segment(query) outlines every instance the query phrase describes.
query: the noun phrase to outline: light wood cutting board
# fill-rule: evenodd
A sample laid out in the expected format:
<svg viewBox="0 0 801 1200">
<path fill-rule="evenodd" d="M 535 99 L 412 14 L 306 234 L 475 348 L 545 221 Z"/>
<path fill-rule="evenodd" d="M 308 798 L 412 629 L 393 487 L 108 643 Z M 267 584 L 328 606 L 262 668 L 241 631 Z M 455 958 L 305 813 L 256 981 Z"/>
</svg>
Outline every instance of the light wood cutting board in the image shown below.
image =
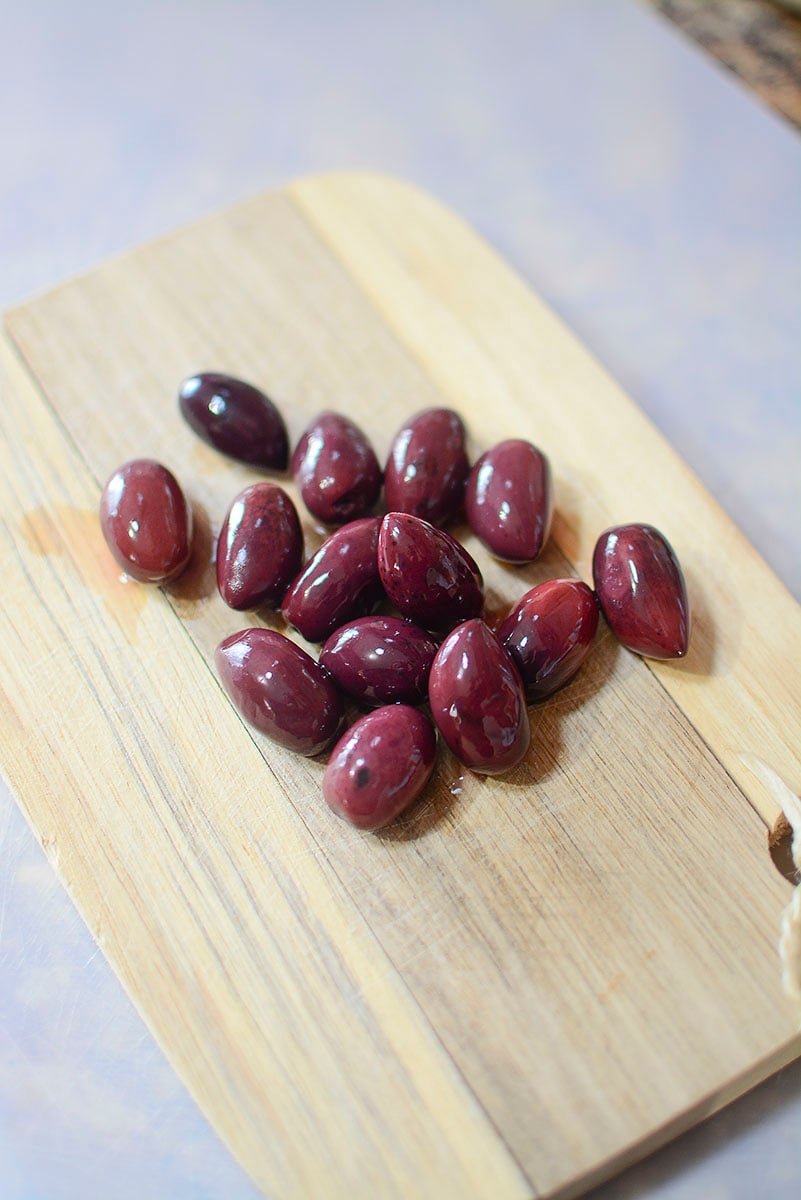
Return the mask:
<svg viewBox="0 0 801 1200">
<path fill-rule="evenodd" d="M 776 942 L 789 887 L 768 858 L 765 829 L 779 814 L 752 756 L 801 789 L 800 609 L 641 413 L 533 294 L 467 227 L 424 194 L 382 177 L 349 174 L 302 181 L 112 262 L 8 314 L 2 348 L 2 722 L 0 759 L 30 822 L 120 978 L 193 1095 L 251 1175 L 271 1197 L 519 1197 L 576 1194 L 732 1097 L 801 1051 L 796 1020 L 781 992 Z M 533 746 L 525 763 L 503 780 L 480 780 L 443 752 L 436 778 L 414 811 L 382 836 L 358 834 L 331 816 L 320 799 L 322 764 L 294 757 L 249 732 L 221 692 L 210 664 L 215 643 L 250 620 L 227 610 L 214 591 L 213 539 L 230 500 L 254 475 L 195 440 L 176 410 L 178 381 L 199 369 L 227 370 L 263 386 L 285 413 L 293 439 L 320 408 L 338 407 L 362 423 L 382 457 L 402 419 L 428 404 L 449 403 L 465 415 L 475 452 L 506 436 L 530 437 L 552 457 L 559 511 L 550 548 L 534 567 L 502 567 L 466 538 L 486 574 L 489 612 L 497 614 L 537 581 L 570 571 L 587 579 L 595 536 L 613 522 L 650 521 L 665 531 L 686 568 L 695 618 L 691 655 L 678 665 L 648 663 L 619 648 L 605 629 L 580 677 L 549 704 L 532 710 Z M 197 557 L 187 576 L 165 593 L 121 580 L 102 542 L 95 515 L 101 484 L 121 460 L 149 455 L 167 462 L 183 481 L 200 517 Z M 309 549 L 321 538 L 307 521 Z"/>
</svg>

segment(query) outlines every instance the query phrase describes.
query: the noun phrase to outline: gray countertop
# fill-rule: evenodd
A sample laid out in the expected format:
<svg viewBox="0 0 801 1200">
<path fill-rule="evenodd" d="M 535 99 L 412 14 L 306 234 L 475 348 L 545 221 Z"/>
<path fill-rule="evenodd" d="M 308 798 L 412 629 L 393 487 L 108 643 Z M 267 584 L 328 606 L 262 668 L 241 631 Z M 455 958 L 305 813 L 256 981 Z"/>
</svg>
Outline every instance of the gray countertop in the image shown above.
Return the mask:
<svg viewBox="0 0 801 1200">
<path fill-rule="evenodd" d="M 6 307 L 116 252 L 294 176 L 332 168 L 371 167 L 407 178 L 437 194 L 484 233 L 561 315 L 648 413 L 796 595 L 801 598 L 801 290 L 799 284 L 801 145 L 798 134 L 652 13 L 627 0 L 496 0 L 389 3 L 283 4 L 267 0 L 143 0 L 135 7 L 33 0 L 24 7 L 0 0 L 4 50 L 0 87 L 0 305 Z M 244 1200 L 257 1194 L 204 1121 L 126 998 L 6 791 L 0 785 L 0 1192 L 6 1200 L 157 1197 Z M 603 1197 L 790 1199 L 801 1195 L 801 1062 L 601 1190 Z"/>
</svg>

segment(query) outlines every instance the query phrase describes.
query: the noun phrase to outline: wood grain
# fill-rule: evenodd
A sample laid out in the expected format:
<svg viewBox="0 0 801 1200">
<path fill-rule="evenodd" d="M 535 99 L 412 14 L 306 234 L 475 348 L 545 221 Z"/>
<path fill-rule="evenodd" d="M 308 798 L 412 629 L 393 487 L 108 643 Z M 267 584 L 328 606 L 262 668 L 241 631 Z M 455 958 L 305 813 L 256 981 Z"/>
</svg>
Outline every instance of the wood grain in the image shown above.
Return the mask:
<svg viewBox="0 0 801 1200">
<path fill-rule="evenodd" d="M 164 598 L 121 583 L 96 527 L 97 485 L 80 465 L 44 404 L 3 343 L 3 612 L 4 767 L 50 859 L 61 874 L 103 949 L 183 1076 L 231 1147 L 271 1196 L 323 1196 L 347 1190 L 355 1195 L 526 1195 L 520 1174 L 412 997 L 308 833 Z"/>
<path fill-rule="evenodd" d="M 681 664 L 648 664 L 771 826 L 779 815 L 772 792 L 743 765 L 741 754 L 757 753 L 795 790 L 801 793 L 801 716 L 795 672 L 787 665 L 801 662 L 801 609 L 654 427 L 576 339 L 487 245 L 421 192 L 392 185 L 379 176 L 329 178 L 323 190 L 312 181 L 293 186 L 292 195 L 326 241 L 343 260 L 390 327 L 451 402 L 468 410 L 476 437 L 485 445 L 497 436 L 499 412 L 507 429 L 525 428 L 548 449 L 556 470 L 558 516 L 554 539 L 582 576 L 590 582 L 592 549 L 602 528 L 630 520 L 649 521 L 664 531 L 677 550 L 688 579 L 694 617 L 691 652 Z"/>
<path fill-rule="evenodd" d="M 630 402 L 485 245 L 430 200 L 391 181 L 362 176 L 319 179 L 255 201 L 110 264 L 11 313 L 7 323 L 31 373 L 4 351 L 11 402 L 3 405 L 6 569 L 3 760 L 22 804 L 127 988 L 204 1109 L 253 1176 L 274 1196 L 568 1195 L 630 1160 L 799 1052 L 791 1014 L 780 993 L 775 940 L 788 886 L 772 868 L 757 807 L 772 815 L 752 776 L 748 799 L 731 769 L 740 732 L 784 773 L 799 768 L 788 748 L 799 719 L 773 627 L 763 632 L 730 582 L 739 572 L 761 591 L 787 637 L 798 637 L 798 609 Z M 490 614 L 499 612 L 538 579 L 585 569 L 595 534 L 614 520 L 654 519 L 691 567 L 697 646 L 687 667 L 653 669 L 603 636 L 581 676 L 549 705 L 532 710 L 533 748 L 524 765 L 500 782 L 464 773 L 446 752 L 422 803 L 382 837 L 358 835 L 331 817 L 319 798 L 322 764 L 294 758 L 246 731 L 223 697 L 208 666 L 216 641 L 248 622 L 222 605 L 213 588 L 213 539 L 232 496 L 254 476 L 191 438 L 174 404 L 178 380 L 200 368 L 230 370 L 266 387 L 286 413 L 292 436 L 324 405 L 346 409 L 385 452 L 393 431 L 412 410 L 446 400 L 464 412 L 478 447 L 509 434 L 532 437 L 554 455 L 559 485 L 556 539 L 540 563 L 521 570 L 495 564 L 462 532 L 486 573 Z M 102 479 L 124 458 L 148 454 L 164 459 L 188 485 L 203 531 L 190 573 L 165 594 L 121 582 L 105 554 L 93 516 Z M 760 652 L 765 673 L 751 682 L 746 671 Z M 307 522 L 308 546 L 321 537 Z"/>
</svg>

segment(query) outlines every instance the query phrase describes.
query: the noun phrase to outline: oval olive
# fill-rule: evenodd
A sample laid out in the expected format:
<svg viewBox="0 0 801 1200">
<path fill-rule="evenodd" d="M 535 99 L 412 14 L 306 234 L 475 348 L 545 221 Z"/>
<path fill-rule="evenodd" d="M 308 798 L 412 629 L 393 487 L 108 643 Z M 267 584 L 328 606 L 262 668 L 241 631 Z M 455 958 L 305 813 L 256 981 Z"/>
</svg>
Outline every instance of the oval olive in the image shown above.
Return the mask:
<svg viewBox="0 0 801 1200">
<path fill-rule="evenodd" d="M 386 594 L 401 614 L 429 630 L 444 631 L 463 620 L 479 615 L 483 606 L 483 580 L 477 565 L 464 547 L 446 532 L 411 514 L 391 512 L 383 518 L 378 539 L 378 568 Z"/>
<path fill-rule="evenodd" d="M 436 734 L 430 722 L 418 709 L 399 704 L 377 709 L 363 716 L 346 731 L 333 750 L 323 777 L 323 793 L 328 804 L 335 813 L 360 829 L 375 830 L 383 827 L 393 820 L 417 798 L 432 774 L 436 753 Z"/>
<path fill-rule="evenodd" d="M 262 392 L 251 384 L 223 373 L 203 372 L 185 379 L 179 388 L 179 407 L 186 421 L 198 436 L 218 451 L 246 464 L 273 471 L 285 471 L 288 460 L 288 437 L 283 419 L 272 401 Z"/>
<path fill-rule="evenodd" d="M 303 536 L 297 513 L 289 496 L 279 486 L 269 483 L 257 483 L 243 490 L 234 500 L 225 518 L 218 541 L 216 564 L 218 588 L 225 603 L 237 610 L 251 609 L 262 605 L 279 606 L 289 584 L 297 574 L 302 564 Z"/>
<path fill-rule="evenodd" d="M 286 592 L 282 607 L 283 617 L 309 641 L 320 642 L 346 621 L 369 612 L 377 605 L 384 595 L 378 571 L 377 548 L 381 517 L 367 517 L 347 524 L 330 535 L 308 562 Z"/>
<path fill-rule="evenodd" d="M 364 616 L 340 626 L 325 642 L 319 659 L 343 690 L 357 699 L 372 705 L 383 705 L 401 702 L 412 705 L 422 703 L 427 695 L 428 674 L 438 646 L 424 630 L 410 622 L 389 616 Z"/>
<path fill-rule="evenodd" d="M 665 537 L 653 526 L 641 524 L 627 524 L 608 529 L 599 536 L 594 552 L 593 567 L 596 592 L 604 614 L 612 630 L 624 646 L 641 655 L 658 659 L 680 658 L 686 654 L 689 646 L 690 618 L 685 581 L 678 559 Z"/>
<path fill-rule="evenodd" d="M 160 584 L 176 578 L 187 565 L 191 553 L 192 531 L 192 511 L 174 475 L 165 466 L 151 459 L 137 459 L 125 463 L 114 472 L 105 485 L 100 499 L 100 524 L 107 544 L 116 561 L 128 575 L 141 582 Z"/>
<path fill-rule="evenodd" d="M 479 458 L 471 470 L 465 493 L 465 510 L 471 529 L 493 555 L 505 561 L 522 562 L 535 560 L 545 545 L 550 529 L 553 505 L 550 467 L 547 458 L 531 443 L 517 438 L 499 443 Z"/>
<path fill-rule="evenodd" d="M 407 512 L 437 525 L 444 523 L 458 510 L 463 498 L 469 467 L 465 446 L 465 428 L 459 415 L 448 408 L 429 408 L 417 414 L 406 423 L 394 438 L 385 469 L 384 485 L 386 506 L 391 511 Z"/>
<path fill-rule="evenodd" d="M 520 672 L 528 699 L 532 701 L 543 700 L 569 681 L 578 670 L 589 653 L 598 626 L 598 608 L 592 590 L 581 581 L 573 579 L 553 579 L 534 587 L 523 596 L 501 625 L 498 635 Z"/>
<path fill-rule="evenodd" d="M 280 633 L 262 628 L 252 628 L 235 633 L 220 643 L 215 654 L 216 666 L 223 685 L 242 716 L 255 728 L 286 748 L 306 756 L 317 755 L 337 736 L 345 713 L 342 698 L 328 673 L 296 644 Z"/>
<path fill-rule="evenodd" d="M 367 515 L 373 508 L 381 491 L 382 475 L 376 456 L 367 438 L 360 428 L 342 414 L 326 411 L 319 415 L 303 434 L 292 456 L 292 472 L 304 502 L 310 513 L 326 524 L 339 525 Z"/>
<path fill-rule="evenodd" d="M 429 677 L 429 700 L 434 721 L 447 744 L 460 761 L 476 772 L 491 775 L 499 774 L 518 764 L 526 754 L 530 739 L 530 728 L 522 682 L 515 666 L 496 637 L 481 620 L 475 619 L 461 624 L 449 634 L 437 652 Z"/>
</svg>

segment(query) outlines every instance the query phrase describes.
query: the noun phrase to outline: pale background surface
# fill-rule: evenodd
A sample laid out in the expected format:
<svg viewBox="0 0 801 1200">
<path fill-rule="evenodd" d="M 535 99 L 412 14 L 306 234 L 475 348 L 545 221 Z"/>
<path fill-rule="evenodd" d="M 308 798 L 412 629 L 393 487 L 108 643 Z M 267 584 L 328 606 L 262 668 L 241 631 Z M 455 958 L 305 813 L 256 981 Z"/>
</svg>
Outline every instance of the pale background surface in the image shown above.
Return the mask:
<svg viewBox="0 0 801 1200">
<path fill-rule="evenodd" d="M 4 66 L 0 78 L 0 306 L 5 307 L 104 257 L 298 174 L 343 167 L 373 167 L 419 182 L 465 216 L 522 272 L 647 411 L 800 599 L 801 587 L 801 289 L 799 285 L 801 146 L 798 135 L 666 24 L 628 0 L 487 0 L 477 3 L 280 3 L 269 0 L 142 0 L 134 10 L 90 1 L 30 0 L 25 8 L 0 0 Z M 159 1197 L 249 1198 L 257 1194 L 210 1131 L 135 1014 L 7 794 L 0 786 L 0 1192 L 6 1200 Z M 632 1197 L 786 1199 L 801 1195 L 801 1063 L 603 1190 L 604 1200 Z"/>
</svg>

